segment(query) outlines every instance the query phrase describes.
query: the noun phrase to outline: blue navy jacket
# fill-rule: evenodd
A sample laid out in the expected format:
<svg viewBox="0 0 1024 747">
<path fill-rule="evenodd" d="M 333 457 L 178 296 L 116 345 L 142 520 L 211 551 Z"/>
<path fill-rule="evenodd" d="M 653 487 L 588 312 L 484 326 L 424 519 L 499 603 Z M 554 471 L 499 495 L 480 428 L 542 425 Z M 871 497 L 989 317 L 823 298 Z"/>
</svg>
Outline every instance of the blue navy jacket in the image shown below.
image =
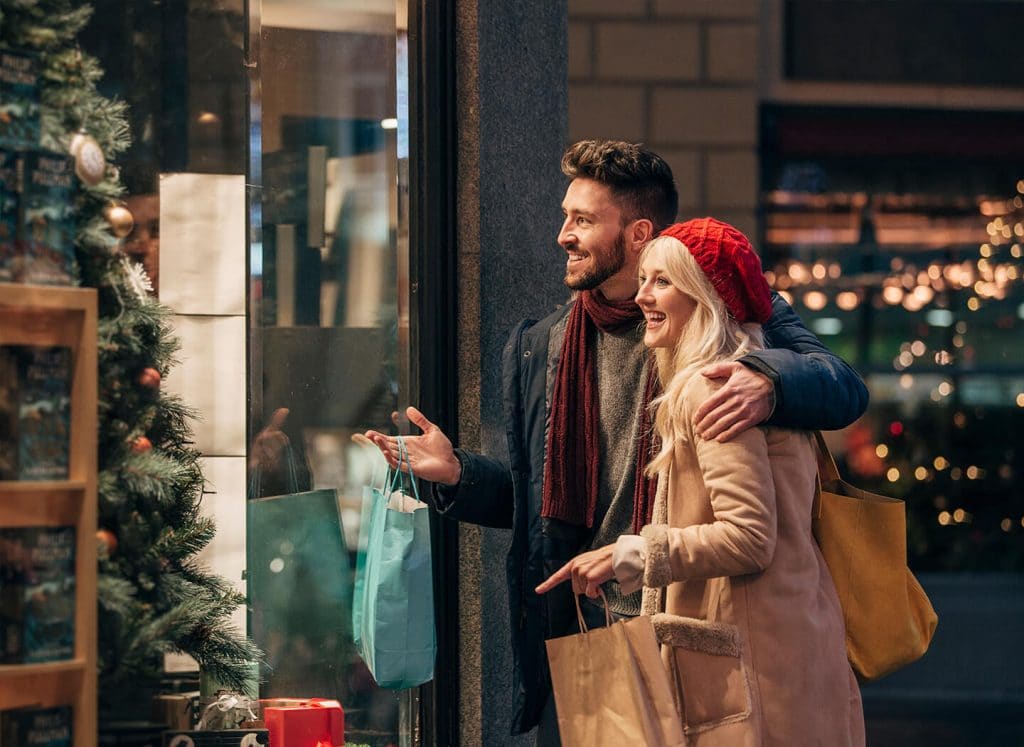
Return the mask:
<svg viewBox="0 0 1024 747">
<path fill-rule="evenodd" d="M 543 596 L 533 592 L 535 587 L 582 550 L 591 530 L 540 516 L 544 473 L 549 398 L 547 368 L 557 365 L 557 360 L 548 361 L 549 335 L 571 308 L 570 303 L 539 322 L 522 321 L 511 334 L 503 354 L 502 382 L 508 452 L 506 461 L 459 449 L 455 450 L 463 468 L 459 485 L 434 490 L 437 508 L 444 516 L 484 526 L 512 529 L 512 541 L 506 564 L 514 672 L 513 734 L 525 733 L 537 724 L 551 690 L 544 640 L 575 632 L 575 608 L 570 585 L 564 584 Z M 782 298 L 773 293 L 773 315 L 764 326 L 766 349 L 743 357 L 742 362 L 769 377 L 775 384 L 776 406 L 766 425 L 803 429 L 841 429 L 858 418 L 867 407 L 868 393 L 859 375 L 846 363 L 828 351 Z"/>
</svg>

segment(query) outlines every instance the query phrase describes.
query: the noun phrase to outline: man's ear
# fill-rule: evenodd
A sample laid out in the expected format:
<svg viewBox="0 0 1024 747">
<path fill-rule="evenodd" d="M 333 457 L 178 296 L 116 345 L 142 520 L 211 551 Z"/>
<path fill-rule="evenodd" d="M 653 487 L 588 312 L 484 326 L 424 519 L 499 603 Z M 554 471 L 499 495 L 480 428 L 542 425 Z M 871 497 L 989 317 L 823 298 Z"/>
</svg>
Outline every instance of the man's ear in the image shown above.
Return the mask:
<svg viewBox="0 0 1024 747">
<path fill-rule="evenodd" d="M 652 221 L 645 218 L 641 218 L 632 222 L 627 226 L 626 237 L 634 250 L 638 252 L 648 242 L 655 237 L 655 230 Z"/>
</svg>

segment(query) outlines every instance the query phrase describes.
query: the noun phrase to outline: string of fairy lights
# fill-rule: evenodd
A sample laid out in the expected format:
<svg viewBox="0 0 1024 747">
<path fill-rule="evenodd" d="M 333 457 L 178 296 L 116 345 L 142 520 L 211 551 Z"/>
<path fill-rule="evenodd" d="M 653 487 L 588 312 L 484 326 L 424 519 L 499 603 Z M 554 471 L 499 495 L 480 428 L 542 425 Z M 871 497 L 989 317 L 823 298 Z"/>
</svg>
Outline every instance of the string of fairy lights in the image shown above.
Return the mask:
<svg viewBox="0 0 1024 747">
<path fill-rule="evenodd" d="M 816 313 L 826 312 L 830 305 L 843 312 L 854 312 L 869 302 L 875 309 L 898 308 L 921 316 L 930 327 L 952 328 L 931 346 L 921 336 L 901 342 L 892 363 L 901 390 L 911 391 L 918 381 L 911 372 L 923 364 L 926 371 L 939 372 L 929 394 L 932 402 L 941 403 L 955 393 L 954 377 L 941 374 L 942 369 L 952 367 L 951 373 L 959 373 L 958 364 L 973 363 L 977 351 L 967 342 L 968 331 L 973 325 L 992 324 L 1009 329 L 1024 319 L 1024 302 L 1010 313 L 969 319 L 988 304 L 1014 300 L 1014 290 L 1024 276 L 1024 178 L 1017 182 L 1015 195 L 1006 199 L 983 199 L 976 202 L 988 239 L 979 244 L 976 255 L 965 258 L 960 250 L 917 262 L 896 255 L 889 260 L 887 271 L 844 274 L 842 263 L 821 258 L 808 261 L 787 256 L 764 273 L 770 285 L 790 303 Z M 942 478 L 953 482 L 985 480 L 995 476 L 1008 485 L 1013 479 L 1013 469 L 1009 463 L 990 470 L 976 464 L 957 466 L 944 455 L 934 456 L 929 463 L 885 467 L 881 462 L 894 453 L 886 438 L 873 446 L 881 477 L 893 484 L 905 479 L 924 484 Z M 943 494 L 932 497 L 936 523 L 942 527 L 970 524 L 975 516 L 964 506 L 951 506 Z M 819 317 L 811 321 L 819 333 L 836 334 L 842 329 L 840 320 Z M 1024 515 L 1018 518 L 1003 516 L 997 525 L 1005 533 L 1024 528 Z M 898 418 L 889 423 L 884 436 L 895 439 L 903 434 L 904 426 Z M 952 425 L 960 430 L 967 426 L 967 415 L 958 407 L 952 413 Z M 1011 392 L 1011 400 L 1017 408 L 1024 408 L 1024 390 Z M 980 230 L 971 232 L 980 239 Z"/>
</svg>

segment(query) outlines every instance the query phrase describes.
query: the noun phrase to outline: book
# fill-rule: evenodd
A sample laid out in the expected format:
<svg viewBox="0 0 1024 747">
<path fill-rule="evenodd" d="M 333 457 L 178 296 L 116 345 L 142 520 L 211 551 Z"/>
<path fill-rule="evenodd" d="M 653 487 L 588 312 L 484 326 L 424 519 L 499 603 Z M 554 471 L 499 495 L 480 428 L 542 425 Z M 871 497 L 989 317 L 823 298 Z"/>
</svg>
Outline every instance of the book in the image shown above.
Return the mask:
<svg viewBox="0 0 1024 747">
<path fill-rule="evenodd" d="M 72 356 L 70 348 L 61 346 L 3 345 L 0 349 L 0 480 L 65 480 L 69 473 Z"/>
<path fill-rule="evenodd" d="M 0 480 L 15 480 L 18 476 L 18 442 L 17 438 L 18 408 L 18 363 L 15 349 L 9 346 L 0 346 Z"/>
<path fill-rule="evenodd" d="M 49 708 L 29 708 L 13 709 L 0 712 L 0 747 L 72 747 L 72 706 L 66 705 Z"/>
<path fill-rule="evenodd" d="M 24 257 L 22 281 L 28 283 L 58 285 L 73 285 L 78 283 L 79 274 L 75 250 L 74 181 L 72 160 L 61 155 L 39 150 L 25 152 L 24 159 L 21 196 L 20 247 Z"/>
<path fill-rule="evenodd" d="M 0 663 L 11 664 L 48 662 L 72 658 L 74 654 L 75 593 L 75 527 L 20 527 L 0 529 L 0 619 L 2 647 L 0 651 Z"/>
<path fill-rule="evenodd" d="M 21 269 L 21 254 L 17 238 L 19 222 L 19 165 L 18 154 L 12 150 L 0 148 L 0 282 L 12 282 L 20 279 Z"/>
<path fill-rule="evenodd" d="M 40 103 L 38 61 L 33 54 L 5 49 L 0 51 L 0 145 L 15 148 L 38 148 L 40 137 Z"/>
</svg>

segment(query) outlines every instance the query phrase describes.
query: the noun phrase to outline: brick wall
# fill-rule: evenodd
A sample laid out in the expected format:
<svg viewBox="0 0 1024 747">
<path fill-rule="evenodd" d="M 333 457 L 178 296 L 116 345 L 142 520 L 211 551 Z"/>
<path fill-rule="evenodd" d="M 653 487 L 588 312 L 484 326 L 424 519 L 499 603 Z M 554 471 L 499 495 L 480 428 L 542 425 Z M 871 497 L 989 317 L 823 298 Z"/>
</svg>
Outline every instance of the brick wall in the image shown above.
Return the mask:
<svg viewBox="0 0 1024 747">
<path fill-rule="evenodd" d="M 733 223 L 752 237 L 756 236 L 755 212 L 758 190 L 757 127 L 760 7 L 760 0 L 569 0 L 569 141 L 593 137 L 618 138 L 643 142 L 666 158 L 674 170 L 679 190 L 681 218 L 710 214 Z"/>
</svg>

